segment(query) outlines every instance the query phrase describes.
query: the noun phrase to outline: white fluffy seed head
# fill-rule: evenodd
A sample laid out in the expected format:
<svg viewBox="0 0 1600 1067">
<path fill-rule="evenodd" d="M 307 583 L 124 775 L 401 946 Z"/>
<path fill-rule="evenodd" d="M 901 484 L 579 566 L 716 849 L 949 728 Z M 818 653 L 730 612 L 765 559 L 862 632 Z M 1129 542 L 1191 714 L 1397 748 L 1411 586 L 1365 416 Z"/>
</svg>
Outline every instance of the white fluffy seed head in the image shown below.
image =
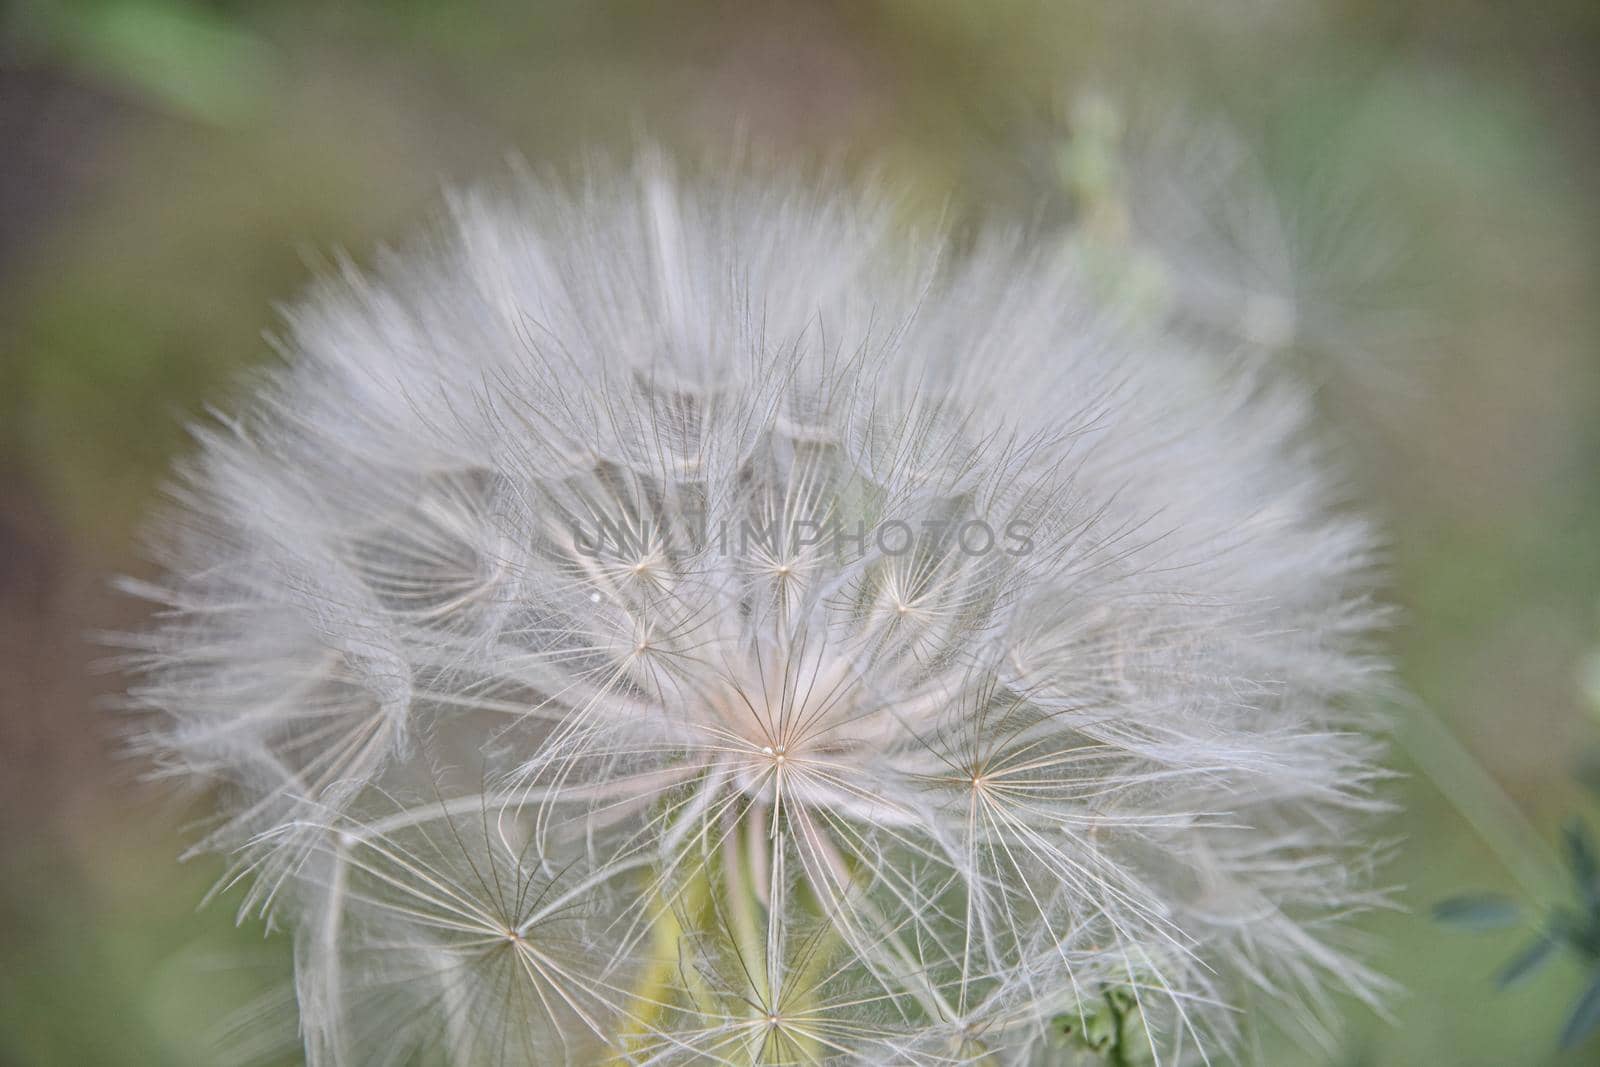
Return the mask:
<svg viewBox="0 0 1600 1067">
<path fill-rule="evenodd" d="M 1368 649 L 1370 537 L 1362 523 L 1336 512 L 1326 467 L 1306 439 L 1304 398 L 1245 364 L 1118 313 L 1072 255 L 993 233 L 959 254 L 941 237 L 908 239 L 888 198 L 845 196 L 767 177 L 686 184 L 656 162 L 568 193 L 540 183 L 457 199 L 439 239 L 327 283 L 290 315 L 289 365 L 266 375 L 242 415 L 205 432 L 160 551 L 171 577 L 146 592 L 168 608 L 143 646 L 138 702 L 162 714 L 146 742 L 176 774 L 225 784 L 227 805 L 206 845 L 235 855 L 254 906 L 295 928 L 301 1022 L 311 1063 L 1053 1063 L 1073 1053 L 1176 1064 L 1226 1054 L 1253 990 L 1321 1010 L 1331 992 L 1375 990 L 1337 921 L 1367 903 L 1374 750 L 1361 709 L 1383 677 Z"/>
</svg>

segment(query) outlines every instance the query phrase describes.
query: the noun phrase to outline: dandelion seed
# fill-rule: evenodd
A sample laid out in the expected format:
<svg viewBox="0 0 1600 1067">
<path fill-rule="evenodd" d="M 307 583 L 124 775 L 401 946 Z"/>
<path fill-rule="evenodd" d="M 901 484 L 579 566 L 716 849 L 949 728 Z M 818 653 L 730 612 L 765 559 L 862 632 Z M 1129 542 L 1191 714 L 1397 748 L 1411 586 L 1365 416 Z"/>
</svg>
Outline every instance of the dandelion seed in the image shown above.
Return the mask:
<svg viewBox="0 0 1600 1067">
<path fill-rule="evenodd" d="M 1227 1061 L 1241 1039 L 1240 1008 L 1276 999 L 1316 1017 L 1337 990 L 1372 996 L 1382 983 L 1350 951 L 1342 920 L 1379 899 L 1366 885 L 1378 750 L 1360 705 L 1383 685 L 1367 528 L 1337 509 L 1336 485 L 1306 435 L 1303 396 L 1181 333 L 1101 307 L 1075 256 L 993 234 L 959 255 L 942 236 L 906 239 L 887 198 L 815 192 L 775 178 L 683 183 L 657 162 L 570 194 L 539 185 L 457 199 L 443 240 L 327 284 L 289 316 L 291 363 L 267 376 L 240 417 L 204 433 L 159 552 L 170 578 L 148 592 L 165 611 L 140 646 L 136 703 L 161 714 L 144 743 L 175 774 L 225 785 L 221 820 L 202 846 L 230 851 L 253 906 L 295 930 L 301 1022 L 311 1063 L 1034 1063 L 1066 1032 L 1085 1050 L 1166 1064 Z M 794 529 L 836 531 L 831 543 L 791 536 Z"/>
</svg>

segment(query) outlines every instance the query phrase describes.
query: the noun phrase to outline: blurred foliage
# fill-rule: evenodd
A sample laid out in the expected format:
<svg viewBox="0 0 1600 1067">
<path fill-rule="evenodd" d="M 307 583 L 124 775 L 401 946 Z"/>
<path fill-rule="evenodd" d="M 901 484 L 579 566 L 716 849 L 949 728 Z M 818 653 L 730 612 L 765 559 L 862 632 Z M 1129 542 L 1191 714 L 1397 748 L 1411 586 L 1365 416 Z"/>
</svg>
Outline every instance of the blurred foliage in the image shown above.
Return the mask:
<svg viewBox="0 0 1600 1067">
<path fill-rule="evenodd" d="M 193 119 L 221 123 L 244 120 L 273 92 L 276 71 L 267 47 L 234 19 L 208 5 L 177 0 L 103 0 L 97 3 L 25 6 L 24 13 L 28 49 L 150 96 L 153 103 Z"/>
<path fill-rule="evenodd" d="M 1294 355 L 1319 383 L 1330 429 L 1346 437 L 1356 495 L 1382 512 L 1391 530 L 1403 681 L 1489 771 L 1484 783 L 1452 783 L 1450 747 L 1407 724 L 1397 880 L 1416 911 L 1378 916 L 1367 927 L 1381 962 L 1410 992 L 1384 1021 L 1359 1013 L 1321 1049 L 1266 1049 L 1270 1064 L 1489 1065 L 1593 1063 L 1594 1045 L 1563 1055 L 1553 1038 L 1591 980 L 1571 952 L 1509 1009 L 1483 978 L 1516 947 L 1510 933 L 1447 937 L 1417 911 L 1464 885 L 1537 898 L 1556 884 L 1512 889 L 1519 870 L 1559 865 L 1504 855 L 1521 818 L 1547 824 L 1578 802 L 1568 771 L 1596 734 L 1578 678 L 1600 599 L 1600 384 L 1594 170 L 1600 6 L 1575 0 L 1518 8 L 1485 0 L 1210 0 L 1206 3 L 942 0 L 524 3 L 511 0 L 17 0 L 0 11 L 0 213 L 46 220 L 0 258 L 0 559 L 9 520 L 42 533 L 64 559 L 39 602 L 0 579 L 0 635 L 17 634 L 0 662 L 76 678 L 88 667 L 58 636 L 110 624 L 83 588 L 138 565 L 131 538 L 204 404 L 226 408 L 239 370 L 271 357 L 274 311 L 345 246 L 361 261 L 438 208 L 440 187 L 502 173 L 507 152 L 554 169 L 649 138 L 717 153 L 742 135 L 895 183 L 913 214 L 1051 221 L 1105 204 L 1123 132 L 1117 120 L 1181 103 L 1189 117 L 1221 116 L 1253 146 L 1262 181 L 1280 197 L 1302 275 L 1324 318 L 1307 323 Z M 251 1015 L 288 995 L 284 940 L 231 925 L 226 901 L 192 911 L 213 868 L 176 866 L 175 819 L 87 758 L 35 766 L 6 753 L 7 811 L 0 834 L 0 1062 L 34 1065 L 213 1064 L 218 1030 L 283 1062 L 291 1038 Z M 106 726 L 86 695 L 18 698 L 0 717 L 32 716 L 65 747 Z M 1462 811 L 1481 786 L 1505 794 L 1494 812 Z M 1371 275 L 1362 253 L 1380 244 L 1398 251 Z"/>
<path fill-rule="evenodd" d="M 1600 1031 L 1600 860 L 1589 825 L 1580 817 L 1572 817 L 1563 828 L 1563 852 L 1573 891 L 1573 902 L 1555 905 L 1539 920 L 1533 940 L 1518 950 L 1496 973 L 1495 986 L 1502 991 L 1529 981 L 1563 952 L 1574 959 L 1585 975 L 1582 991 L 1563 1022 L 1558 1042 L 1563 1049 L 1576 1048 Z M 1469 929 L 1490 930 L 1516 928 L 1528 924 L 1522 906 L 1512 897 L 1492 892 L 1453 896 L 1434 905 L 1433 914 L 1437 921 Z"/>
</svg>

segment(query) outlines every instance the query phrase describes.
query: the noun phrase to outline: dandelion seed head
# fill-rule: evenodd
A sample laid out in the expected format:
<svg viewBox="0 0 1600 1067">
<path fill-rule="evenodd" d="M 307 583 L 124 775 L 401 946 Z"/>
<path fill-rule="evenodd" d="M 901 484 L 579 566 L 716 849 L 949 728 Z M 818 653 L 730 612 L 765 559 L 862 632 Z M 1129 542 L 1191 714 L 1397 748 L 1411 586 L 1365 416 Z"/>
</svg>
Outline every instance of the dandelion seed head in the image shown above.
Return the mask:
<svg viewBox="0 0 1600 1067">
<path fill-rule="evenodd" d="M 1332 993 L 1381 989 L 1342 933 L 1341 917 L 1382 899 L 1368 888 L 1367 826 L 1380 808 L 1367 702 L 1382 686 L 1369 530 L 1339 507 L 1337 482 L 1306 430 L 1306 400 L 1291 385 L 1105 302 L 1076 253 L 993 232 L 960 252 L 941 234 L 908 235 L 886 194 L 828 191 L 768 175 L 691 183 L 657 160 L 569 191 L 539 182 L 457 197 L 437 239 L 327 282 L 289 315 L 286 365 L 264 374 L 241 414 L 202 432 L 157 551 L 168 572 L 134 697 L 160 715 L 145 743 L 176 774 L 225 786 L 222 813 L 204 845 L 234 855 L 247 906 L 295 929 L 301 1024 L 312 1063 L 388 1063 L 436 1053 L 451 1062 L 692 1063 L 1035 1063 L 1057 1017 L 1116 1018 L 1163 1065 L 1214 1057 L 1240 1039 L 1237 1009 L 1265 997 L 1323 1012 Z"/>
</svg>

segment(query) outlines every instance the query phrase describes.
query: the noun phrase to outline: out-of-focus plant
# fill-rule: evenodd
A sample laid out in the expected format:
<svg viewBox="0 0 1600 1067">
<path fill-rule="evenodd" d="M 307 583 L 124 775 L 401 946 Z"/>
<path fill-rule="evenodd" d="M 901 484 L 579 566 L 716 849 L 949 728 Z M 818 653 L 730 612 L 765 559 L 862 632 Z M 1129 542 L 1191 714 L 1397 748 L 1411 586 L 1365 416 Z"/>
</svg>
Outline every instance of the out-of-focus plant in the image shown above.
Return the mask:
<svg viewBox="0 0 1600 1067">
<path fill-rule="evenodd" d="M 1572 817 L 1563 828 L 1563 853 L 1572 888 L 1572 903 L 1550 907 L 1542 914 L 1507 895 L 1488 893 L 1467 894 L 1442 900 L 1434 908 L 1434 918 L 1443 923 L 1475 930 L 1499 930 L 1525 925 L 1531 919 L 1539 925 L 1535 938 L 1507 962 L 1495 975 L 1494 984 L 1504 991 L 1529 979 L 1563 953 L 1580 964 L 1586 976 L 1584 987 L 1567 1016 L 1558 1040 L 1562 1048 L 1574 1048 L 1600 1030 L 1600 858 L 1587 822 L 1580 817 Z"/>
<path fill-rule="evenodd" d="M 24 0 L 11 15 L 19 46 L 33 59 L 55 62 L 128 87 L 156 106 L 190 118 L 217 124 L 232 124 L 258 108 L 272 90 L 278 74 L 271 48 L 240 19 L 225 17 L 206 4 L 185 0 L 103 0 L 72 3 L 46 3 Z"/>
<path fill-rule="evenodd" d="M 1367 349 L 1369 334 L 1395 328 L 1403 318 L 1391 292 L 1400 288 L 1401 229 L 1350 176 L 1331 166 L 1318 170 L 1299 192 L 1305 203 L 1291 204 L 1279 194 L 1260 147 L 1222 120 L 1161 105 L 1134 106 L 1105 94 L 1080 91 L 1062 106 L 1051 177 L 1075 222 L 1069 232 L 1116 298 L 1174 328 L 1293 366 L 1319 383 L 1344 378 L 1374 396 L 1406 380 L 1405 360 L 1375 358 Z"/>
<path fill-rule="evenodd" d="M 1565 903 L 1525 903 L 1505 894 L 1483 892 L 1463 894 L 1439 901 L 1432 910 L 1436 920 L 1447 925 L 1486 932 L 1536 924 L 1535 938 L 1508 960 L 1494 976 L 1495 987 L 1504 991 L 1526 982 L 1562 955 L 1576 962 L 1584 975 L 1583 988 L 1564 1019 L 1558 1042 L 1563 1049 L 1575 1048 L 1600 1031 L 1600 854 L 1587 820 L 1573 815 L 1562 827 L 1561 853 L 1571 899 Z M 1583 693 L 1600 713 L 1600 653 L 1593 653 L 1580 666 L 1578 681 Z M 1579 768 L 1578 777 L 1591 789 L 1600 794 L 1600 776 L 1592 762 Z"/>
</svg>

